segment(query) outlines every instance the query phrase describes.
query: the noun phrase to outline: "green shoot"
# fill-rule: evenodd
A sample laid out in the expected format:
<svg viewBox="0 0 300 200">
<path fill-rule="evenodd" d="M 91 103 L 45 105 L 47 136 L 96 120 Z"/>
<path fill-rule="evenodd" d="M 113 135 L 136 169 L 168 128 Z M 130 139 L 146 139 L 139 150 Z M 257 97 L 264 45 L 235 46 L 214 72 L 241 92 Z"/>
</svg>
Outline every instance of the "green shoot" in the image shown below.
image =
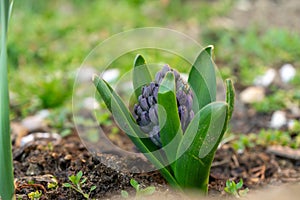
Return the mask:
<svg viewBox="0 0 300 200">
<path fill-rule="evenodd" d="M 76 175 L 72 175 L 67 178 L 72 182 L 70 183 L 63 183 L 63 187 L 71 188 L 73 189 L 84 196 L 85 199 L 90 199 L 90 195 L 92 191 L 96 189 L 96 186 L 94 185 L 91 187 L 88 193 L 85 193 L 82 188 L 82 185 L 86 182 L 87 178 L 82 179 L 82 175 L 83 175 L 82 171 L 79 171 Z"/>
<path fill-rule="evenodd" d="M 241 189 L 243 186 L 243 181 L 241 178 L 240 181 L 237 183 L 236 183 L 233 181 L 227 180 L 226 183 L 226 187 L 224 189 L 225 192 L 236 197 L 236 198 L 240 198 L 241 197 L 246 196 L 246 194 L 247 194 L 249 190 L 248 188 L 242 189 Z"/>
<path fill-rule="evenodd" d="M 30 198 L 32 200 L 39 200 L 41 197 L 42 196 L 42 192 L 37 190 L 35 192 L 31 192 L 27 195 L 29 199 Z"/>
<path fill-rule="evenodd" d="M 139 199 L 143 197 L 143 196 L 147 196 L 152 195 L 155 191 L 155 187 L 153 186 L 149 186 L 143 189 L 140 188 L 140 185 L 136 180 L 132 179 L 130 181 L 131 186 L 136 190 L 136 192 L 135 199 Z M 129 196 L 128 192 L 124 190 L 121 191 L 121 196 L 124 198 L 128 198 Z"/>
</svg>

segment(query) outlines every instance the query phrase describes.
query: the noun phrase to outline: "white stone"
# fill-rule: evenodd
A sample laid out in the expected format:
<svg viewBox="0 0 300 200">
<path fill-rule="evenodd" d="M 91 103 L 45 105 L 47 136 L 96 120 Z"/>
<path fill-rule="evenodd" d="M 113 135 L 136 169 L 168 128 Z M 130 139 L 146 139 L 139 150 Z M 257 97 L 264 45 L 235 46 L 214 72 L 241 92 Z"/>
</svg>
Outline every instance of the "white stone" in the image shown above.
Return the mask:
<svg viewBox="0 0 300 200">
<path fill-rule="evenodd" d="M 288 130 L 290 130 L 290 131 L 294 129 L 295 123 L 296 123 L 294 119 L 292 119 L 288 121 L 287 124 Z"/>
<path fill-rule="evenodd" d="M 270 127 L 273 128 L 278 129 L 287 124 L 287 122 L 286 113 L 282 111 L 275 111 L 272 116 L 271 118 Z"/>
<path fill-rule="evenodd" d="M 104 71 L 102 75 L 102 77 L 105 81 L 109 82 L 113 82 L 114 81 L 119 77 L 120 73 L 121 72 L 117 69 L 109 69 L 105 71 Z"/>
<path fill-rule="evenodd" d="M 38 130 L 44 129 L 46 126 L 45 117 L 46 119 L 49 115 L 51 113 L 47 110 L 41 110 L 35 115 L 26 117 L 26 118 L 22 120 L 21 124 L 30 132 L 32 132 Z"/>
<path fill-rule="evenodd" d="M 244 103 L 250 103 L 259 102 L 263 100 L 265 96 L 265 90 L 263 89 L 265 88 L 252 86 L 247 88 L 240 93 L 240 100 Z"/>
<path fill-rule="evenodd" d="M 276 76 L 276 70 L 272 68 L 268 69 L 264 75 L 259 76 L 255 78 L 254 83 L 255 85 L 260 86 L 266 87 L 270 85 L 274 80 Z"/>
<path fill-rule="evenodd" d="M 294 78 L 296 74 L 296 70 L 293 65 L 289 64 L 284 64 L 280 69 L 279 71 L 280 75 L 281 78 L 284 83 L 288 83 L 290 81 Z"/>
</svg>

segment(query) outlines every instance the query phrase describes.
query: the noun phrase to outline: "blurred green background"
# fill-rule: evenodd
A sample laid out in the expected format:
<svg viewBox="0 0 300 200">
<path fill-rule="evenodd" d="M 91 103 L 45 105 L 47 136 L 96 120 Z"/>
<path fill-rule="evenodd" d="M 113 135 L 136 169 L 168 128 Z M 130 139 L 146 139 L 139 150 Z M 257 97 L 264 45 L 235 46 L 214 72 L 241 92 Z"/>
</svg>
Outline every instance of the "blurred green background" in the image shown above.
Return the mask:
<svg viewBox="0 0 300 200">
<path fill-rule="evenodd" d="M 91 0 L 85 1 L 78 0 L 50 1 L 27 0 L 25 1 L 15 1 L 14 8 L 10 22 L 8 44 L 9 66 L 9 74 L 12 110 L 11 119 L 19 119 L 34 113 L 42 108 L 50 108 L 58 116 L 63 116 L 71 110 L 72 88 L 76 73 L 85 57 L 95 46 L 109 37 L 120 32 L 139 27 L 164 27 L 176 30 L 188 35 L 204 46 L 210 44 L 215 45 L 215 61 L 221 72 L 223 78 L 231 77 L 235 80 L 237 89 L 242 89 L 252 84 L 255 77 L 271 67 L 277 69 L 285 63 L 289 63 L 299 67 L 300 49 L 300 38 L 295 20 L 298 16 L 292 12 L 285 12 L 285 18 L 277 20 L 284 13 L 277 13 L 282 9 L 289 9 L 286 5 L 293 1 L 298 6 L 297 0 L 285 1 L 259 0 L 255 1 L 239 0 L 166 0 L 152 1 L 140 0 L 118 1 Z M 262 112 L 271 112 L 270 104 L 278 105 L 281 93 L 274 92 L 266 106 L 262 105 Z M 299 69 L 297 76 L 291 84 L 296 87 L 300 85 Z M 259 105 L 255 108 L 260 109 Z M 290 9 L 294 9 L 292 5 Z"/>
</svg>

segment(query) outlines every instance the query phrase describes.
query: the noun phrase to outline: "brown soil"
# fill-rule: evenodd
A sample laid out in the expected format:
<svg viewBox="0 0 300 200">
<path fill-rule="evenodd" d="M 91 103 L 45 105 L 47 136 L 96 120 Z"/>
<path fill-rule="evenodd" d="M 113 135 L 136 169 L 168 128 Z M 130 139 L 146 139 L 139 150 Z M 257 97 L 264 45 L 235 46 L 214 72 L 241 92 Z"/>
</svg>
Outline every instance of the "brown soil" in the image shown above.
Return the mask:
<svg viewBox="0 0 300 200">
<path fill-rule="evenodd" d="M 93 155 L 87 151 L 77 136 L 73 135 L 63 139 L 58 145 L 52 147 L 48 145 L 40 145 L 33 143 L 25 147 L 14 149 L 13 154 L 14 160 L 15 174 L 16 194 L 23 199 L 27 199 L 27 194 L 33 191 L 39 190 L 43 192 L 42 199 L 84 199 L 82 195 L 69 188 L 62 187 L 62 183 L 69 182 L 68 176 L 76 173 L 81 170 L 84 176 L 87 180 L 82 189 L 87 193 L 92 185 L 98 186 L 91 194 L 92 198 L 100 199 L 115 198 L 120 198 L 120 193 L 122 189 L 134 195 L 134 190 L 129 183 L 130 179 L 133 178 L 139 182 L 144 187 L 151 185 L 156 186 L 156 194 L 160 193 L 166 198 L 171 196 L 173 198 L 181 196 L 175 192 L 169 192 L 171 189 L 157 171 L 145 173 L 132 173 L 117 169 L 132 168 L 136 160 L 109 154 L 103 154 Z M 252 189 L 271 184 L 278 184 L 286 182 L 300 182 L 300 162 L 279 158 L 268 153 L 262 148 L 249 149 L 242 154 L 237 154 L 228 145 L 224 145 L 218 150 L 211 170 L 209 192 L 210 196 L 217 196 L 224 195 L 223 189 L 227 179 L 238 180 L 243 177 L 245 187 Z M 46 184 L 54 182 L 50 179 L 54 176 L 58 180 L 58 187 L 55 189 L 48 189 Z M 108 159 L 112 164 L 110 168 L 101 162 Z M 140 159 L 138 164 L 150 164 L 146 161 Z"/>
</svg>

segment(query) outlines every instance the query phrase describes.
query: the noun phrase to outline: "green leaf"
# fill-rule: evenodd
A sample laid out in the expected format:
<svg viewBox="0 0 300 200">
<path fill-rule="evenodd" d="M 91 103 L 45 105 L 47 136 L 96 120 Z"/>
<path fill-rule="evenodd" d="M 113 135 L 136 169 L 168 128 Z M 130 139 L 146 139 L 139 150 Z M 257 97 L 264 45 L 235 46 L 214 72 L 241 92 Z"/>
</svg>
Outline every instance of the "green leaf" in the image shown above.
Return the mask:
<svg viewBox="0 0 300 200">
<path fill-rule="evenodd" d="M 141 94 L 142 90 L 141 92 L 142 85 L 143 86 L 150 83 L 152 80 L 152 78 L 148 68 L 144 59 L 142 56 L 138 54 L 135 59 L 134 61 L 133 78 L 133 85 L 136 98 L 138 98 Z"/>
<path fill-rule="evenodd" d="M 90 192 L 91 192 L 97 188 L 97 186 L 93 185 L 92 187 L 91 185 Z"/>
<path fill-rule="evenodd" d="M 207 192 L 209 173 L 212 161 L 217 147 L 225 131 L 224 128 L 227 116 L 227 104 L 224 102 L 214 102 L 204 107 L 198 112 L 190 123 L 184 135 L 177 152 L 177 156 L 181 158 L 177 159 L 175 171 L 175 176 L 181 187 L 197 188 L 201 190 L 205 193 Z M 180 157 L 181 153 L 183 155 Z"/>
<path fill-rule="evenodd" d="M 231 119 L 234 107 L 235 97 L 235 93 L 233 84 L 232 80 L 228 79 L 226 81 L 226 101 L 229 106 L 228 109 L 228 120 L 230 120 Z"/>
<path fill-rule="evenodd" d="M 131 179 L 130 182 L 131 186 L 137 190 L 138 188 L 139 183 L 135 180 L 133 179 Z"/>
<path fill-rule="evenodd" d="M 67 178 L 72 182 L 72 183 L 76 185 L 76 184 L 80 182 L 77 182 L 77 177 L 74 175 L 72 175 Z"/>
<path fill-rule="evenodd" d="M 81 178 L 82 178 L 83 173 L 84 172 L 80 171 L 76 174 L 76 184 L 78 184 L 79 183 Z"/>
<path fill-rule="evenodd" d="M 86 182 L 87 178 L 85 178 L 79 183 L 84 184 Z"/>
<path fill-rule="evenodd" d="M 195 95 L 194 99 L 198 100 L 194 102 L 193 108 L 195 113 L 196 113 L 202 108 L 206 105 L 216 100 L 216 76 L 214 66 L 214 64 L 212 60 L 212 54 L 213 46 L 208 46 L 202 50 L 196 59 L 190 71 L 188 81 Z"/>
<path fill-rule="evenodd" d="M 128 192 L 124 190 L 121 190 L 121 196 L 124 198 L 128 198 L 129 196 Z"/>
<path fill-rule="evenodd" d="M 7 31 L 9 15 L 9 0 L 0 0 L 0 38 L 0 50 L 0 111 L 0 171 L 0 195 L 2 199 L 12 199 L 14 192 L 13 164 L 12 163 L 12 153 L 11 140 L 10 127 L 9 112 L 10 114 L 9 105 L 9 97 L 8 82 L 7 49 Z"/>
<path fill-rule="evenodd" d="M 63 183 L 63 187 L 71 187 L 73 186 L 69 183 Z"/>
<path fill-rule="evenodd" d="M 108 109 L 112 112 L 114 117 L 116 121 L 119 125 L 124 130 L 127 135 L 137 147 L 149 160 L 154 166 L 158 168 L 164 177 L 170 184 L 174 186 L 178 186 L 177 182 L 168 169 L 163 163 L 164 161 L 162 154 L 163 152 L 159 150 L 155 144 L 148 138 L 141 138 L 146 136 L 140 129 L 135 122 L 131 114 L 121 99 L 105 81 L 97 76 L 93 76 L 93 81 L 98 91 L 106 105 Z M 111 108 L 114 107 L 114 109 Z"/>
<path fill-rule="evenodd" d="M 243 184 L 243 180 L 241 178 L 240 180 L 236 185 L 236 189 L 238 189 L 242 188 Z"/>
<path fill-rule="evenodd" d="M 150 186 L 144 189 L 141 189 L 139 193 L 140 196 L 145 196 L 152 195 L 155 191 L 155 187 L 154 186 Z"/>
<path fill-rule="evenodd" d="M 176 159 L 176 154 L 173 152 L 176 152 L 183 135 L 181 127 L 179 118 L 177 105 L 176 94 L 175 78 L 173 72 L 167 72 L 159 88 L 158 97 L 158 116 L 160 127 L 160 136 L 164 150 L 167 156 L 169 163 L 173 163 Z M 173 169 L 174 164 L 170 165 Z"/>
</svg>

